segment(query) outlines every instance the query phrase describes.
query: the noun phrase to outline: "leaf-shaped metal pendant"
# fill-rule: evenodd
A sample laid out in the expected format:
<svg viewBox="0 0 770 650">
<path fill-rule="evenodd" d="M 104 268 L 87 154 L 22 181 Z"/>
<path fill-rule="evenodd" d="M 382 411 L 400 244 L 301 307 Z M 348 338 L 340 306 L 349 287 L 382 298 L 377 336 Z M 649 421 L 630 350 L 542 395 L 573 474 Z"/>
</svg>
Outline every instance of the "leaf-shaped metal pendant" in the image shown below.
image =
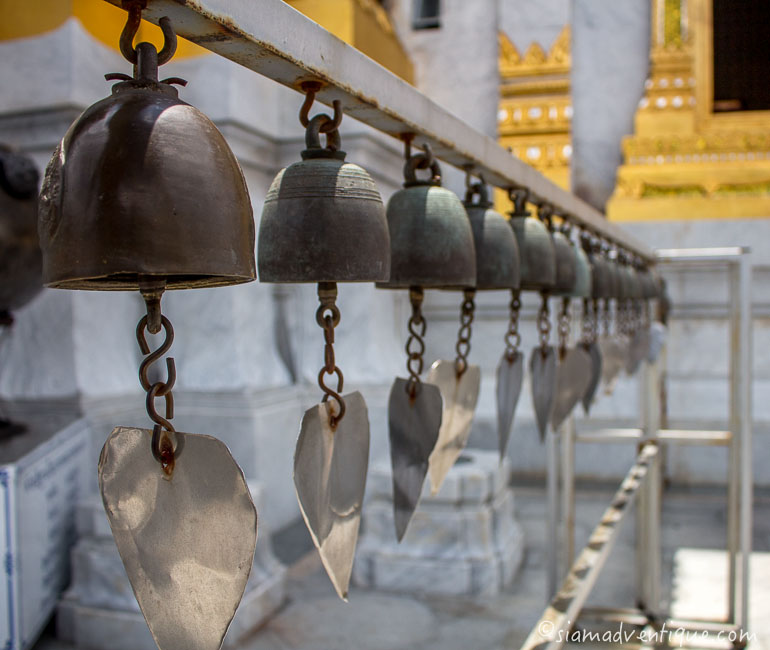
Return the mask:
<svg viewBox="0 0 770 650">
<path fill-rule="evenodd" d="M 117 546 L 135 595 L 155 642 L 161 650 L 218 650 L 243 594 L 252 564 L 256 541 L 257 515 L 242 472 L 223 443 L 211 436 L 184 434 L 184 450 L 176 457 L 172 474 L 167 476 L 151 452 L 151 430 L 119 427 L 109 436 L 102 450 L 99 462 L 99 482 L 104 505 Z"/>
<path fill-rule="evenodd" d="M 629 375 L 633 375 L 638 369 L 640 364 L 648 355 L 650 343 L 650 334 L 648 328 L 644 327 L 637 331 L 631 341 L 629 353 L 629 357 L 626 370 Z"/>
<path fill-rule="evenodd" d="M 402 540 L 408 525 L 418 504 L 429 465 L 429 458 L 437 442 L 442 418 L 442 398 L 439 388 L 434 385 L 421 383 L 416 385 L 414 395 L 410 396 L 408 379 L 397 378 L 392 387 L 389 400 L 389 432 L 392 469 L 394 516 L 396 535 L 399 542 Z"/>
<path fill-rule="evenodd" d="M 658 359 L 665 343 L 666 333 L 666 326 L 659 322 L 654 322 L 650 327 L 650 343 L 647 356 L 648 363 L 655 363 Z"/>
<path fill-rule="evenodd" d="M 469 437 L 480 388 L 480 367 L 469 364 L 461 375 L 457 375 L 454 361 L 439 360 L 435 362 L 430 369 L 426 382 L 438 386 L 443 400 L 443 411 L 438 440 L 429 459 L 429 469 L 432 495 L 437 494 L 447 474 L 463 450 Z"/>
<path fill-rule="evenodd" d="M 366 404 L 360 392 L 354 392 L 343 396 L 346 406 L 345 415 L 333 430 L 331 426 L 332 401 L 321 403 L 307 410 L 303 417 L 294 457 L 294 481 L 301 512 L 332 583 L 340 598 L 346 599 L 358 536 L 368 467 L 369 447 L 369 424 Z"/>
<path fill-rule="evenodd" d="M 556 358 L 554 348 L 550 346 L 533 348 L 530 359 L 530 372 L 532 396 L 537 425 L 541 441 L 545 440 L 548 424 L 552 411 L 556 387 Z"/>
<path fill-rule="evenodd" d="M 602 359 L 602 381 L 604 385 L 605 394 L 611 395 L 614 390 L 615 384 L 620 373 L 625 366 L 628 357 L 627 350 L 627 346 L 615 338 L 603 338 L 599 343 Z"/>
<path fill-rule="evenodd" d="M 510 359 L 506 353 L 504 354 L 497 368 L 497 384 L 496 388 L 497 404 L 497 421 L 499 449 L 501 459 L 504 457 L 512 427 L 515 411 L 519 398 L 523 380 L 523 357 L 520 352 L 515 351 Z"/>
<path fill-rule="evenodd" d="M 588 415 L 601 379 L 602 367 L 602 357 L 599 347 L 595 341 L 583 347 L 585 348 L 591 359 L 591 379 L 582 398 L 582 402 L 585 413 Z"/>
<path fill-rule="evenodd" d="M 556 393 L 551 421 L 553 429 L 558 429 L 584 395 L 592 378 L 591 374 L 593 365 L 591 357 L 584 347 L 578 345 L 577 347 L 567 350 L 563 359 L 559 362 L 557 370 Z"/>
</svg>

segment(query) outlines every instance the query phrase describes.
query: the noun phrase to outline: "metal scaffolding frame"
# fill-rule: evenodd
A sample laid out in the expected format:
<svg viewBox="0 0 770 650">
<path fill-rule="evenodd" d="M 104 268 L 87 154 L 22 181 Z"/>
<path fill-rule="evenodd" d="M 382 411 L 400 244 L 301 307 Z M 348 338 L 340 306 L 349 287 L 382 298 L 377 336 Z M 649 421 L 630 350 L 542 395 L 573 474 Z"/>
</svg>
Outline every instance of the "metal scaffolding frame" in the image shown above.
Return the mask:
<svg viewBox="0 0 770 650">
<path fill-rule="evenodd" d="M 682 269 L 717 269 L 727 271 L 729 281 L 730 378 L 729 431 L 692 431 L 661 428 L 661 372 L 664 354 L 655 365 L 645 364 L 641 385 L 642 400 L 641 427 L 634 429 L 605 429 L 589 433 L 578 433 L 572 417 L 558 431 L 550 434 L 547 447 L 547 590 L 551 600 L 522 648 L 544 650 L 561 648 L 581 615 L 586 619 L 659 629 L 662 624 L 687 631 L 738 632 L 737 646 L 746 645 L 744 633 L 748 628 L 749 566 L 751 547 L 753 478 L 752 474 L 751 371 L 751 270 L 749 249 L 737 248 L 675 249 L 657 251 L 659 267 Z M 727 525 L 728 578 L 727 583 L 728 614 L 724 621 L 671 619 L 661 608 L 661 528 L 662 462 L 664 447 L 672 444 L 722 446 L 728 448 Z M 634 442 L 639 448 L 637 459 L 584 549 L 574 561 L 575 488 L 575 443 Z M 617 535 L 619 524 L 634 498 L 636 502 L 637 533 L 635 554 L 636 588 L 636 608 L 600 608 L 582 609 Z M 558 567 L 570 567 L 561 581 Z"/>
</svg>

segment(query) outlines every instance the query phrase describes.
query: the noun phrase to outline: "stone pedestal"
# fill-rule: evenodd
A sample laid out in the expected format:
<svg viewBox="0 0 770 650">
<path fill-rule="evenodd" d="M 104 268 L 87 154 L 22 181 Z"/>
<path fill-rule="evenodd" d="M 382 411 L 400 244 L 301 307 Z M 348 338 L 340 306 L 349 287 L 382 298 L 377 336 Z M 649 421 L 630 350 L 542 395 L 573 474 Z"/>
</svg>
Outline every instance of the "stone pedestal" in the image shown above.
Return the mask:
<svg viewBox="0 0 770 650">
<path fill-rule="evenodd" d="M 524 535 L 514 516 L 514 495 L 508 484 L 510 469 L 507 459 L 501 465 L 497 453 L 478 450 L 466 450 L 448 475 L 438 495 L 431 498 L 427 480 L 421 501 L 402 542 L 397 544 L 394 529 L 390 460 L 384 459 L 369 468 L 369 499 L 363 512 L 363 532 L 359 543 L 353 578 L 357 585 L 390 591 L 455 596 L 491 595 L 500 592 L 514 577 L 523 556 Z"/>
<path fill-rule="evenodd" d="M 77 515 L 78 541 L 71 554 L 72 574 L 71 585 L 60 601 L 57 613 L 57 636 L 83 650 L 157 650 L 134 596 L 112 536 L 100 497 L 94 494 L 79 505 Z M 256 552 L 245 593 L 225 639 L 224 648 L 232 648 L 270 617 L 285 601 L 285 567 L 274 557 L 270 545 L 269 533 L 260 522 Z M 261 489 L 250 484 L 253 497 L 259 513 Z"/>
</svg>

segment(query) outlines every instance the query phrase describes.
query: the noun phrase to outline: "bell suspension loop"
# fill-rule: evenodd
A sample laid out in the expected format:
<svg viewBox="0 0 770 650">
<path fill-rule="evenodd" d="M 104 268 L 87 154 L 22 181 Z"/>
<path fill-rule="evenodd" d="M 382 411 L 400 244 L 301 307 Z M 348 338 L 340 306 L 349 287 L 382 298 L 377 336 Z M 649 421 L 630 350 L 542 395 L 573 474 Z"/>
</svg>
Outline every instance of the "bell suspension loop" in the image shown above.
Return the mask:
<svg viewBox="0 0 770 650">
<path fill-rule="evenodd" d="M 508 363 L 513 363 L 518 353 L 518 349 L 521 343 L 521 336 L 518 330 L 521 304 L 520 299 L 520 291 L 516 289 L 511 291 L 512 298 L 509 306 L 510 313 L 509 326 L 504 338 L 506 345 L 505 357 Z"/>
<path fill-rule="evenodd" d="M 149 370 L 152 365 L 160 360 L 170 349 L 174 339 L 174 329 L 168 318 L 161 313 L 160 298 L 163 292 L 162 283 L 157 283 L 153 288 L 142 287 L 142 294 L 146 302 L 147 314 L 142 317 L 137 325 L 136 336 L 141 352 L 145 357 L 140 365 L 139 374 L 141 386 L 147 392 L 146 405 L 147 414 L 154 423 L 151 445 L 153 455 L 160 464 L 165 475 L 170 478 L 173 473 L 175 461 L 180 455 L 184 444 L 183 434 L 176 432 L 170 421 L 174 416 L 174 404 L 172 391 L 176 378 L 176 369 L 173 357 L 166 357 L 167 377 L 166 381 L 151 382 L 149 378 Z M 153 334 L 159 333 L 162 328 L 165 332 L 165 340 L 155 351 L 151 351 L 146 339 L 146 330 Z M 165 398 L 165 417 L 159 414 L 155 406 L 155 398 Z"/>
<path fill-rule="evenodd" d="M 408 323 L 409 336 L 405 348 L 408 356 L 407 367 L 409 378 L 406 388 L 410 400 L 414 400 L 419 392 L 420 384 L 420 375 L 423 370 L 423 357 L 425 350 L 424 337 L 426 333 L 427 323 L 422 313 L 422 306 L 424 295 L 422 287 L 410 287 L 409 293 L 412 313 Z"/>
<path fill-rule="evenodd" d="M 345 415 L 345 402 L 341 395 L 344 380 L 342 372 L 336 364 L 334 349 L 334 329 L 339 324 L 341 315 L 336 303 L 337 293 L 337 285 L 333 282 L 319 282 L 318 287 L 318 295 L 320 304 L 316 313 L 317 322 L 324 332 L 325 345 L 324 352 L 324 365 L 319 372 L 318 381 L 319 386 L 324 393 L 323 402 L 327 402 L 329 397 L 333 398 L 337 405 L 336 413 L 332 410 L 329 421 L 332 431 L 336 428 Z M 326 375 L 337 375 L 337 386 L 336 391 L 326 386 L 324 379 Z"/>
<path fill-rule="evenodd" d="M 464 299 L 461 308 L 460 320 L 461 324 L 458 333 L 458 338 L 455 349 L 457 354 L 455 362 L 455 371 L 458 378 L 467 370 L 468 366 L 467 358 L 471 348 L 472 323 L 474 318 L 475 306 L 475 289 L 465 289 L 463 293 Z"/>
</svg>

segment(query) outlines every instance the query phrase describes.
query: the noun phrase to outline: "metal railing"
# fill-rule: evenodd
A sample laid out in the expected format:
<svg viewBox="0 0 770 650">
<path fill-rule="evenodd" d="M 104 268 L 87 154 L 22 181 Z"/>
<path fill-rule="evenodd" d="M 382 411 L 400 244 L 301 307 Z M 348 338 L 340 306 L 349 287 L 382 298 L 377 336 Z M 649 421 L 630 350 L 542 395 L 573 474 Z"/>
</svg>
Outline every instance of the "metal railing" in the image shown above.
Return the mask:
<svg viewBox="0 0 770 650">
<path fill-rule="evenodd" d="M 280 0 L 148 0 L 141 17 L 157 24 L 161 17 L 169 16 L 177 34 L 219 55 L 300 92 L 302 82 L 317 81 L 323 83 L 315 98 L 331 107 L 333 100 L 340 100 L 345 113 L 382 132 L 398 138 L 414 135 L 416 147 L 427 142 L 436 157 L 461 169 L 483 174 L 486 182 L 504 189 L 527 188 L 531 203 L 549 205 L 576 224 L 650 262 L 655 262 L 654 252 L 619 227 L 606 221 L 603 214 L 554 183 L 496 143 L 429 99 L 412 86 Z M 104 0 L 120 7 L 123 0 Z"/>
</svg>

